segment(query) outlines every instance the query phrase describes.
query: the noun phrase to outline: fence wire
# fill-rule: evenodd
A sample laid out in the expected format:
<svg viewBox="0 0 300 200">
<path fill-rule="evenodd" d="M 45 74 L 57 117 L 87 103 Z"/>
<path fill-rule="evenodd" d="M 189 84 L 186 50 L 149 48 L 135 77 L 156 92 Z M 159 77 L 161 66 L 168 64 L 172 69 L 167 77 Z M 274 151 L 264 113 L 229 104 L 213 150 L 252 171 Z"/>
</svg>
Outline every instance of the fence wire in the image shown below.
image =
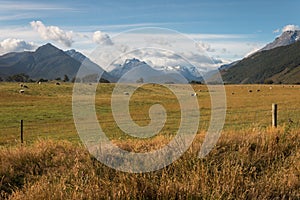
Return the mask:
<svg viewBox="0 0 300 200">
<path fill-rule="evenodd" d="M 234 129 L 249 128 L 253 126 L 267 127 L 271 125 L 271 109 L 258 110 L 250 110 L 248 106 L 243 112 L 243 108 L 239 108 L 238 110 L 229 108 L 226 113 L 226 119 L 224 129 Z M 67 135 L 72 135 L 78 138 L 77 134 L 76 127 L 72 118 L 61 119 L 60 121 L 51 121 L 49 118 L 44 120 L 24 120 L 24 133 L 33 136 L 58 136 L 64 137 Z M 278 107 L 278 125 L 292 125 L 299 128 L 300 126 L 300 108 L 282 108 Z M 119 131 L 118 126 L 112 116 L 98 116 L 99 125 L 106 131 Z M 170 132 L 175 132 L 180 123 L 180 114 L 174 115 L 168 117 L 165 125 Z M 199 130 L 205 130 L 208 128 L 210 121 L 210 113 L 205 113 L 200 115 Z M 9 123 L 8 125 L 4 125 L 5 132 L 18 134 L 20 131 L 20 121 L 16 121 L 13 123 Z M 150 122 L 150 118 L 144 114 L 137 114 L 133 116 L 136 124 L 142 123 L 145 125 Z M 78 124 L 87 126 L 95 122 L 89 122 L 82 124 Z"/>
</svg>

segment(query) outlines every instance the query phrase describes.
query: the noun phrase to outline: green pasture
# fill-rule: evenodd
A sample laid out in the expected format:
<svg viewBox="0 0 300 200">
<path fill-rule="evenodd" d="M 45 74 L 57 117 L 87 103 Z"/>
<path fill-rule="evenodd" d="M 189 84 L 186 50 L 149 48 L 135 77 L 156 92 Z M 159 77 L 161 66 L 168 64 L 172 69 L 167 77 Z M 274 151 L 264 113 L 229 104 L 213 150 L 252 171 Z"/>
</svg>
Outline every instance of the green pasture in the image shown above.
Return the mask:
<svg viewBox="0 0 300 200">
<path fill-rule="evenodd" d="M 74 123 L 72 111 L 72 99 L 73 83 L 61 83 L 61 85 L 56 85 L 53 83 L 44 83 L 40 85 L 35 83 L 25 83 L 28 87 L 23 94 L 19 94 L 20 87 L 19 83 L 10 83 L 0 82 L 0 145 L 14 145 L 20 143 L 20 120 L 24 120 L 24 138 L 25 142 L 29 143 L 39 138 L 64 139 L 76 142 L 80 141 Z M 271 127 L 271 107 L 272 103 L 278 103 L 278 126 L 287 129 L 298 129 L 300 124 L 300 85 L 225 85 L 227 108 L 226 121 L 223 130 L 226 135 L 226 131 L 245 130 L 262 130 Z M 154 84 L 146 84 L 134 92 L 130 100 L 129 108 L 131 116 L 135 123 L 141 126 L 146 126 L 150 123 L 149 110 L 152 105 L 157 104 L 163 105 L 167 112 L 167 118 L 166 123 L 159 135 L 171 137 L 175 135 L 180 124 L 180 107 L 175 95 L 165 86 Z M 111 109 L 111 95 L 115 85 L 100 83 L 97 88 L 95 103 L 96 112 L 100 125 L 109 138 L 117 140 L 132 139 L 130 135 L 124 134 L 117 125 L 114 120 Z M 205 85 L 192 85 L 198 97 L 188 97 L 191 98 L 197 98 L 200 111 L 200 117 L 198 133 L 205 132 L 209 126 L 210 118 L 210 93 Z M 182 87 L 182 85 L 176 85 L 176 87 Z"/>
</svg>

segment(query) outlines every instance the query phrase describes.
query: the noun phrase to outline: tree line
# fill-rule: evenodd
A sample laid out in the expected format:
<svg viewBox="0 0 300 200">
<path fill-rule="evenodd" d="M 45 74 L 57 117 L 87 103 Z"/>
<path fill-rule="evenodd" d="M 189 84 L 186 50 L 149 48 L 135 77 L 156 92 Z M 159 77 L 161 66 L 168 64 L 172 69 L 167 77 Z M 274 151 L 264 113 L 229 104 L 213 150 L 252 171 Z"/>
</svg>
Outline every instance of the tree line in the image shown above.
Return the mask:
<svg viewBox="0 0 300 200">
<path fill-rule="evenodd" d="M 35 79 L 30 78 L 30 76 L 24 73 L 19 73 L 21 74 L 17 74 L 10 76 L 9 76 L 3 79 L 4 78 L 0 77 L 0 82 L 6 81 L 7 82 L 45 82 L 52 81 L 47 79 L 42 78 L 34 80 Z M 89 74 L 91 75 L 86 75 L 86 76 L 81 78 L 77 77 L 73 77 L 70 81 L 70 77 L 69 79 L 68 75 L 64 75 L 64 78 L 58 77 L 53 80 L 67 82 L 73 82 L 71 83 L 78 82 L 97 82 L 98 76 L 97 74 Z M 105 79 L 101 78 L 100 78 L 99 82 L 102 83 L 109 83 L 109 81 Z"/>
<path fill-rule="evenodd" d="M 31 78 L 30 77 L 30 76 L 24 73 L 20 73 L 18 74 L 12 75 L 5 78 L 0 77 L 0 82 L 6 81 L 7 82 L 47 82 L 50 80 L 41 78 L 36 80 L 35 80 Z M 55 80 L 59 81 L 68 82 L 70 81 L 69 77 L 66 75 L 65 74 L 63 78 L 59 77 L 58 76 Z M 74 79 L 75 81 L 75 78 L 71 79 L 73 80 Z"/>
</svg>

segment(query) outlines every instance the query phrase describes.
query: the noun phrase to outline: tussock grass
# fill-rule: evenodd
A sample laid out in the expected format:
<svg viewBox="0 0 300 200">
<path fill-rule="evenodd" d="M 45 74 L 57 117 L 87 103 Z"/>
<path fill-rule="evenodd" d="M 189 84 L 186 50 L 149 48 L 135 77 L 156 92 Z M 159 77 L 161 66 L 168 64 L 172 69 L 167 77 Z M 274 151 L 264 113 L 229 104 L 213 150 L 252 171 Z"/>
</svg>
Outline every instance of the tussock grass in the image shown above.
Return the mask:
<svg viewBox="0 0 300 200">
<path fill-rule="evenodd" d="M 273 129 L 262 130 L 234 131 L 224 133 L 215 148 L 204 159 L 198 159 L 197 155 L 204 136 L 203 133 L 199 134 L 190 148 L 182 157 L 172 164 L 160 170 L 148 173 L 134 174 L 120 172 L 105 166 L 89 155 L 83 147 L 66 141 L 40 140 L 32 144 L 16 147 L 4 147 L 0 149 L 0 159 L 1 163 L 0 174 L 0 186 L 2 199 L 99 199 L 239 199 L 300 199 L 300 132 L 294 130 L 287 133 L 285 128 Z M 129 140 L 125 143 L 119 142 L 118 145 L 129 151 L 147 151 L 158 148 L 170 139 L 161 137 L 152 141 L 137 142 Z"/>
</svg>

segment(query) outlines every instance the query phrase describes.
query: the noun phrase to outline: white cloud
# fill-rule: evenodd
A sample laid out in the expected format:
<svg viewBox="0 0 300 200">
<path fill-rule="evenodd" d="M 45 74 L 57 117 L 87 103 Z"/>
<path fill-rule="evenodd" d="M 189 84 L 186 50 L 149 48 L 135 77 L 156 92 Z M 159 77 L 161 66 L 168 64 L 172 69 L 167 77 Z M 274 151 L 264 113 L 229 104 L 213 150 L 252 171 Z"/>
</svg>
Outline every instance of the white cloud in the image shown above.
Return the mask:
<svg viewBox="0 0 300 200">
<path fill-rule="evenodd" d="M 277 29 L 272 32 L 274 33 L 279 33 L 280 31 L 280 29 Z"/>
<path fill-rule="evenodd" d="M 204 50 L 208 52 L 215 52 L 216 50 L 212 48 L 211 49 L 211 45 L 207 43 L 203 42 L 196 42 L 196 48 L 200 48 L 200 50 Z"/>
<path fill-rule="evenodd" d="M 98 44 L 113 45 L 113 43 L 110 38 L 109 35 L 100 31 L 96 31 L 95 33 L 94 31 L 93 37 L 93 41 Z"/>
<path fill-rule="evenodd" d="M 30 23 L 33 29 L 35 29 L 40 35 L 43 39 L 49 39 L 63 44 L 67 47 L 71 47 L 72 43 L 74 42 L 73 39 L 73 32 L 71 31 L 65 31 L 56 26 L 46 26 L 40 21 L 32 21 Z"/>
<path fill-rule="evenodd" d="M 1 54 L 9 52 L 17 52 L 27 50 L 33 50 L 37 47 L 34 43 L 30 42 L 27 42 L 23 40 L 17 39 L 9 38 L 0 42 L 0 52 Z"/>
<path fill-rule="evenodd" d="M 124 63 L 126 59 L 136 58 L 142 61 L 144 61 L 151 66 L 157 69 L 160 69 L 166 67 L 177 67 L 175 66 L 190 67 L 195 66 L 199 73 L 207 71 L 209 69 L 214 69 L 224 62 L 221 59 L 213 58 L 208 57 L 208 56 L 192 52 L 178 52 L 178 53 L 162 49 L 144 48 L 146 49 L 137 49 L 133 51 L 129 51 L 128 53 L 121 55 L 118 59 L 114 61 L 114 64 L 120 64 Z M 108 66 L 107 71 L 111 71 L 115 66 Z"/>
<path fill-rule="evenodd" d="M 228 53 L 228 50 L 225 48 L 221 48 L 221 53 L 224 53 L 222 54 L 227 53 Z"/>
<path fill-rule="evenodd" d="M 124 55 L 123 60 L 116 64 L 122 64 L 126 58 L 136 58 L 146 62 L 154 67 L 169 66 L 186 66 L 188 61 L 195 66 L 203 67 L 203 70 L 219 67 L 221 64 L 228 63 L 235 60 L 240 59 L 256 48 L 265 45 L 265 42 L 253 42 L 255 37 L 252 35 L 214 35 L 212 36 L 206 35 L 207 40 L 200 40 L 204 35 L 188 34 L 178 34 L 166 33 L 162 31 L 154 34 L 146 29 L 143 31 L 131 33 L 132 32 L 125 32 L 115 36 L 111 33 L 114 44 L 113 46 L 103 46 L 103 50 L 95 54 L 94 61 L 107 70 L 110 71 L 113 67 L 109 66 L 110 62 L 122 55 Z M 120 49 L 126 46 L 126 52 Z M 180 58 L 176 55 L 183 56 Z M 107 69 L 103 66 L 109 67 Z M 103 52 L 107 54 L 105 56 Z"/>
<path fill-rule="evenodd" d="M 193 46 L 194 50 L 190 49 L 189 45 L 187 46 L 189 39 L 183 40 L 175 34 L 163 34 L 165 33 L 154 34 L 139 32 L 138 33 L 126 34 L 126 37 L 120 37 L 115 32 L 103 32 L 97 31 L 95 32 L 91 30 L 85 31 L 79 30 L 75 27 L 66 27 L 64 28 L 70 30 L 74 29 L 74 32 L 71 32 L 71 41 L 77 41 L 72 43 L 72 47 L 88 56 L 92 53 L 97 46 L 97 42 L 103 42 L 106 38 L 109 44 L 114 44 L 112 45 L 104 45 L 104 48 L 120 48 L 120 52 L 117 55 L 142 47 L 149 47 L 158 48 L 163 47 L 171 50 L 175 48 L 175 52 L 186 52 L 195 50 L 197 46 Z M 252 35 L 221 35 L 185 34 L 192 42 L 201 44 L 207 51 L 196 51 L 213 58 L 220 58 L 223 60 L 231 61 L 242 58 L 250 52 L 260 47 L 264 46 L 266 42 L 263 41 L 255 42 L 256 46 L 249 45 L 256 38 Z M 10 26 L 2 28 L 1 31 L 0 41 L 9 38 L 21 38 L 25 41 L 30 41 L 39 46 L 51 41 L 47 41 L 43 40 L 40 32 L 34 30 L 31 25 L 27 26 L 21 27 Z M 152 61 L 154 65 L 160 65 L 160 63 L 172 65 L 176 60 L 171 56 L 161 55 L 163 56 L 156 55 L 158 56 L 149 55 L 149 61 L 155 59 Z M 47 27 L 41 22 L 35 22 L 29 23 L 36 26 L 40 23 L 43 29 L 43 35 L 48 33 Z M 62 42 L 56 42 L 56 46 L 61 49 L 66 50 L 68 47 Z M 189 55 L 184 55 L 186 58 L 196 62 L 202 59 Z M 44 37 L 52 40 L 59 41 L 60 37 L 52 38 L 48 35 L 44 36 Z M 118 47 L 118 44 L 126 44 L 122 49 L 127 49 L 126 51 L 121 50 L 122 46 Z M 140 55 L 141 60 L 146 55 Z M 51 36 L 55 34 L 51 32 Z M 133 47 L 128 49 L 128 47 L 127 46 Z M 1 52 L 5 51 L 2 48 Z M 66 31 L 60 30 L 64 33 Z M 167 58 L 165 61 L 162 59 Z"/>
<path fill-rule="evenodd" d="M 216 40 L 233 39 L 246 39 L 254 37 L 256 35 L 250 34 L 188 34 L 189 37 L 195 40 Z"/>
<path fill-rule="evenodd" d="M 36 41 L 41 39 L 38 37 L 38 33 L 32 30 L 33 29 L 29 26 L 25 26 L 21 27 L 17 26 L 6 26 L 2 27 L 1 26 L 1 31 L 0 40 L 3 40 L 9 38 L 22 38 L 22 40 L 29 41 Z"/>
<path fill-rule="evenodd" d="M 282 28 L 282 32 L 288 31 L 292 31 L 299 30 L 300 28 L 298 25 L 294 25 L 288 24 L 290 25 L 287 25 Z"/>
</svg>

